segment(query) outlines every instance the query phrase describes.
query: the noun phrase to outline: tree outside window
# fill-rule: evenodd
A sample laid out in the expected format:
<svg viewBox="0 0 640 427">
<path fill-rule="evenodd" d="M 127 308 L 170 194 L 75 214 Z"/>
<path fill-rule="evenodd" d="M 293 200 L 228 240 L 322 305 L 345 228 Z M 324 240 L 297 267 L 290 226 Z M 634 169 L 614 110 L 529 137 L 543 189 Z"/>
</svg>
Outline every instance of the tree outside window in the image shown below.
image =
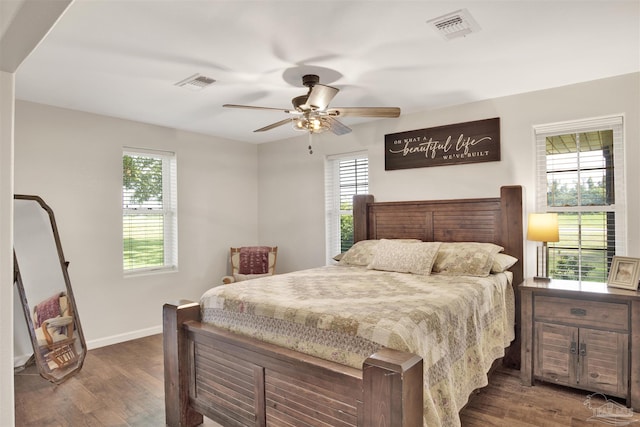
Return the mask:
<svg viewBox="0 0 640 427">
<path fill-rule="evenodd" d="M 125 152 L 123 156 L 123 197 L 122 201 L 123 217 L 123 267 L 125 271 L 141 271 L 153 269 L 176 268 L 176 243 L 175 174 L 175 157 L 169 153 Z"/>
<path fill-rule="evenodd" d="M 353 196 L 368 193 L 368 159 L 366 153 L 331 156 L 327 161 L 325 167 L 326 214 L 327 240 L 327 259 L 329 260 L 338 253 L 347 251 L 353 244 Z"/>
<path fill-rule="evenodd" d="M 615 200 L 623 197 L 624 189 L 622 175 L 622 164 L 616 161 L 621 153 L 622 137 L 621 126 L 612 126 L 609 122 L 599 126 L 587 125 L 584 131 L 578 123 L 571 132 L 558 131 L 547 133 L 536 130 L 540 162 L 544 165 L 538 190 L 538 210 L 558 213 L 560 242 L 549 242 L 549 273 L 552 278 L 560 279 L 606 282 L 612 258 L 617 253 L 623 253 L 625 247 L 624 230 L 624 211 Z M 541 189 L 546 192 L 540 194 Z"/>
</svg>

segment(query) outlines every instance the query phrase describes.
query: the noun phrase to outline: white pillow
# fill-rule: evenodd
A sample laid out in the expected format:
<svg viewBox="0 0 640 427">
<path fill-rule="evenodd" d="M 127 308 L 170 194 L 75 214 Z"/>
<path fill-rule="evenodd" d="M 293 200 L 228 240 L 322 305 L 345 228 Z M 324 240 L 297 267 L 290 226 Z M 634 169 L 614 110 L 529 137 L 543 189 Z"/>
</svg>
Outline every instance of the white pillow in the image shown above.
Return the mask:
<svg viewBox="0 0 640 427">
<path fill-rule="evenodd" d="M 440 242 L 409 242 L 403 241 L 382 239 L 376 246 L 372 262 L 366 267 L 370 269 L 427 275 L 431 273 L 432 267 L 437 253 L 440 246 Z"/>
<path fill-rule="evenodd" d="M 491 268 L 491 273 L 501 273 L 507 270 L 516 263 L 518 259 L 509 255 L 502 253 L 495 254 L 496 255 Z"/>
</svg>

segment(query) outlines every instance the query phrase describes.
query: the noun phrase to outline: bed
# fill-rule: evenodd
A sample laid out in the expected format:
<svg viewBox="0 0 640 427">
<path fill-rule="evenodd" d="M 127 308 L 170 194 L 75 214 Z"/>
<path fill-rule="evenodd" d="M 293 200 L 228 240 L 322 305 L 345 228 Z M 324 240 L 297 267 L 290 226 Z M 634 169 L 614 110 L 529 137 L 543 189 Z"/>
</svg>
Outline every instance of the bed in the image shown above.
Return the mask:
<svg viewBox="0 0 640 427">
<path fill-rule="evenodd" d="M 186 303 L 164 304 L 165 399 L 167 424 L 171 426 L 189 426 L 201 424 L 203 414 L 225 426 L 420 426 L 432 421 L 434 413 L 438 413 L 435 424 L 455 425 L 455 419 L 450 419 L 451 402 L 439 395 L 439 388 L 422 387 L 429 374 L 432 355 L 407 346 L 392 349 L 372 333 L 357 344 L 347 343 L 354 354 L 322 355 L 272 339 L 265 341 L 246 334 L 237 327 L 230 327 L 229 318 L 220 320 L 225 326 L 214 326 L 202 318 L 219 316 L 216 305 L 247 305 L 241 309 L 262 315 L 264 308 L 254 308 L 249 298 L 244 302 L 228 303 L 235 293 L 244 295 L 246 289 L 233 285 L 208 297 L 211 303 Z M 500 188 L 500 197 L 493 198 L 408 202 L 374 202 L 372 196 L 357 196 L 354 200 L 354 241 L 397 239 L 415 239 L 425 242 L 472 242 L 493 243 L 504 248 L 505 253 L 522 260 L 523 245 L 522 214 L 522 189 L 518 185 Z M 518 307 L 517 293 L 510 288 L 522 282 L 522 263 L 518 262 L 508 272 L 495 275 L 515 298 L 513 316 L 515 338 L 503 352 L 492 351 L 492 359 L 503 355 L 503 363 L 516 368 L 519 364 Z M 354 276 L 372 274 L 367 280 L 383 283 L 400 282 L 409 289 L 417 289 L 415 284 L 405 283 L 405 277 L 414 275 L 389 271 L 375 272 L 365 267 L 343 266 Z M 322 291 L 321 283 L 333 280 L 322 276 L 339 267 L 325 267 L 299 273 Z M 292 288 L 276 288 L 275 277 L 265 279 L 276 294 L 286 295 Z M 426 401 L 434 402 L 435 407 L 427 408 Z M 438 275 L 435 280 L 452 280 Z M 493 360 L 483 362 L 485 369 Z"/>
</svg>

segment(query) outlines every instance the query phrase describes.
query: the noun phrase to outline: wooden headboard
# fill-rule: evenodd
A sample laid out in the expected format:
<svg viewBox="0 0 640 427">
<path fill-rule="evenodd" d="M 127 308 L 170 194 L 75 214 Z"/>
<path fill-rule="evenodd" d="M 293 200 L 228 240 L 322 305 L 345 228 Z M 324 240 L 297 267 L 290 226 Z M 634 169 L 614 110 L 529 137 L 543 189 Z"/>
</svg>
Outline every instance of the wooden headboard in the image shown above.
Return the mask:
<svg viewBox="0 0 640 427">
<path fill-rule="evenodd" d="M 498 244 L 505 248 L 504 252 L 521 260 L 510 269 L 514 274 L 514 284 L 520 284 L 523 278 L 523 229 L 522 186 L 505 186 L 500 188 L 500 197 L 494 198 L 462 199 L 426 201 L 374 202 L 372 195 L 360 195 L 354 197 L 354 241 L 369 239 L 414 238 L 424 241 L 463 242 L 489 242 Z"/>
<path fill-rule="evenodd" d="M 354 241 L 369 239 L 414 238 L 424 241 L 459 242 L 491 242 L 504 247 L 504 252 L 520 260 L 510 269 L 513 273 L 513 284 L 515 288 L 523 281 L 523 223 L 522 186 L 503 186 L 500 190 L 500 197 L 492 198 L 461 199 L 426 201 L 374 202 L 373 195 L 359 195 L 354 197 Z M 518 293 L 516 288 L 516 342 L 509 353 L 511 356 L 505 362 L 515 367 L 519 362 L 519 302 Z"/>
</svg>

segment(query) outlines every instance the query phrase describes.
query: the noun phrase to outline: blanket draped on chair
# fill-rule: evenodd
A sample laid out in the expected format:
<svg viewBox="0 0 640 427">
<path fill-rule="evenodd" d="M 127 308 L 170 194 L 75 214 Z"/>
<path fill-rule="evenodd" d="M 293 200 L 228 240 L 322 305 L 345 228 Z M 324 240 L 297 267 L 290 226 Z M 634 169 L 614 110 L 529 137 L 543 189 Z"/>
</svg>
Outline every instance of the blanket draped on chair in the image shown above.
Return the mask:
<svg viewBox="0 0 640 427">
<path fill-rule="evenodd" d="M 270 247 L 266 246 L 256 246 L 254 247 L 244 247 L 240 248 L 239 259 L 239 274 L 264 274 L 269 272 L 269 258 Z"/>
<path fill-rule="evenodd" d="M 54 318 L 61 315 L 60 302 L 59 302 L 61 294 L 60 291 L 54 295 L 41 302 L 34 307 L 35 315 L 34 323 L 34 328 L 39 328 L 43 322 L 51 318 Z"/>
</svg>

